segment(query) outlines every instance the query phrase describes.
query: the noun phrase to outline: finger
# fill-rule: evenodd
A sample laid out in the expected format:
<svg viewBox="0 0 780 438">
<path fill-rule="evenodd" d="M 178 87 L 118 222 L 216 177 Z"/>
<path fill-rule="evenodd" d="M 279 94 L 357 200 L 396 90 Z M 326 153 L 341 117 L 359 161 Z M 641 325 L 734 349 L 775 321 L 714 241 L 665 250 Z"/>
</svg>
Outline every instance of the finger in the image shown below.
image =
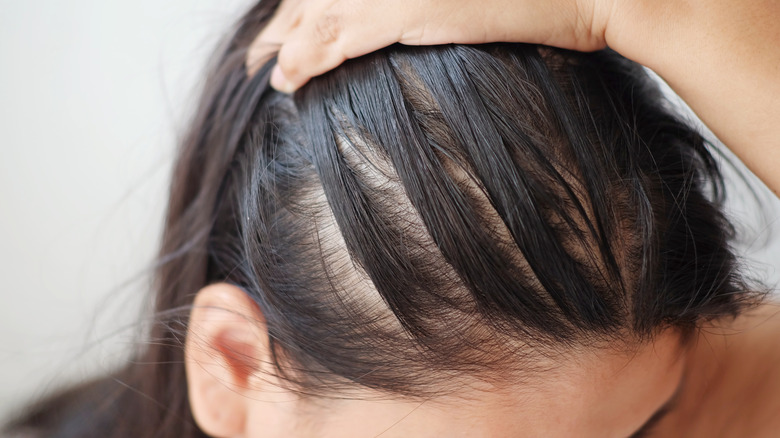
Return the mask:
<svg viewBox="0 0 780 438">
<path fill-rule="evenodd" d="M 278 52 L 281 46 L 281 43 L 275 43 L 261 40 L 259 35 L 256 40 L 250 45 L 245 62 L 246 73 L 249 78 L 253 77 L 260 69 L 264 65 L 273 57 L 274 53 Z"/>
<path fill-rule="evenodd" d="M 290 32 L 279 53 L 278 62 L 271 79 L 271 85 L 280 91 L 291 92 L 300 87 L 313 77 L 333 69 L 348 59 L 360 56 L 398 42 L 403 32 L 403 27 L 398 21 L 403 16 L 396 11 L 389 14 L 387 2 L 372 3 L 373 7 L 360 6 L 358 1 L 341 1 L 332 3 L 318 13 L 307 13 L 300 25 Z M 393 6 L 400 7 L 400 3 Z M 361 11 L 360 15 L 354 11 Z"/>
<path fill-rule="evenodd" d="M 605 21 L 598 19 L 595 9 L 584 9 L 581 4 L 589 4 L 587 0 L 552 0 L 541 2 L 534 0 L 497 0 L 489 2 L 489 7 L 472 0 L 312 0 L 302 12 L 300 23 L 289 30 L 283 38 L 277 64 L 271 77 L 271 85 L 281 91 L 290 92 L 300 87 L 313 77 L 335 68 L 347 59 L 357 57 L 397 42 L 414 45 L 425 45 L 455 43 L 472 44 L 500 41 L 545 44 L 575 50 L 593 50 L 604 47 L 603 32 L 599 31 Z"/>
<path fill-rule="evenodd" d="M 282 1 L 271 19 L 261 32 L 257 35 L 248 48 L 245 61 L 245 66 L 249 77 L 254 76 L 260 68 L 278 52 L 283 43 L 294 28 L 298 27 L 302 17 L 302 13 L 306 8 L 308 1 L 302 0 L 285 0 Z"/>
</svg>

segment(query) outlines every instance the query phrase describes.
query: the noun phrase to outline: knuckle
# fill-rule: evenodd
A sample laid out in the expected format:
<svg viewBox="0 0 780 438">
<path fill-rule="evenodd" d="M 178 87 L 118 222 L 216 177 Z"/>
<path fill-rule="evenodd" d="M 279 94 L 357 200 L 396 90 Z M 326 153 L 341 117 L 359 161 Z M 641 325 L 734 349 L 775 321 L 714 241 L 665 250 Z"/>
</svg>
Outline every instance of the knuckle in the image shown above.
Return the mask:
<svg viewBox="0 0 780 438">
<path fill-rule="evenodd" d="M 315 42 L 321 45 L 327 45 L 332 43 L 339 39 L 342 29 L 342 24 L 340 15 L 331 14 L 327 14 L 317 19 L 314 25 L 313 35 Z"/>
</svg>

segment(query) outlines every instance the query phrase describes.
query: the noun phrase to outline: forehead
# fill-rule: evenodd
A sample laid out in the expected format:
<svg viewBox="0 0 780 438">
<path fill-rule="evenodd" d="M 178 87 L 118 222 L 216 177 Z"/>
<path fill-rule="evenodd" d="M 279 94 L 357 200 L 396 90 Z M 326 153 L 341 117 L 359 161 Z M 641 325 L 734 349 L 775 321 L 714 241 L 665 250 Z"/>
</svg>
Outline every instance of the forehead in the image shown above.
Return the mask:
<svg viewBox="0 0 780 438">
<path fill-rule="evenodd" d="M 679 335 L 663 334 L 651 343 L 641 345 L 633 351 L 591 351 L 560 365 L 548 373 L 534 376 L 535 381 L 494 384 L 488 387 L 466 384 L 458 394 L 412 402 L 379 398 L 373 399 L 370 394 L 359 394 L 325 405 L 326 419 L 310 436 L 347 437 L 381 436 L 391 438 L 425 437 L 514 438 L 543 436 L 548 438 L 589 437 L 627 438 L 675 394 L 683 372 L 684 357 Z"/>
<path fill-rule="evenodd" d="M 631 351 L 590 350 L 579 354 L 546 375 L 537 375 L 527 388 L 507 387 L 499 388 L 483 398 L 475 405 L 485 419 L 492 417 L 492 421 L 485 421 L 484 436 L 523 436 L 527 435 L 507 435 L 507 431 L 533 431 L 532 436 L 565 437 L 569 436 L 588 437 L 612 436 L 622 438 L 629 436 L 675 393 L 684 371 L 684 344 L 679 334 L 670 331 L 658 335 L 654 341 L 638 346 Z"/>
<path fill-rule="evenodd" d="M 584 360 L 579 371 L 572 371 L 572 379 L 574 390 L 582 399 L 584 403 L 591 402 L 590 408 L 583 412 L 592 418 L 616 418 L 622 416 L 629 416 L 633 412 L 651 412 L 664 403 L 675 390 L 684 370 L 684 346 L 678 333 L 670 331 L 658 336 L 654 341 L 640 346 L 634 351 L 611 352 L 607 351 L 591 353 L 591 357 Z"/>
</svg>

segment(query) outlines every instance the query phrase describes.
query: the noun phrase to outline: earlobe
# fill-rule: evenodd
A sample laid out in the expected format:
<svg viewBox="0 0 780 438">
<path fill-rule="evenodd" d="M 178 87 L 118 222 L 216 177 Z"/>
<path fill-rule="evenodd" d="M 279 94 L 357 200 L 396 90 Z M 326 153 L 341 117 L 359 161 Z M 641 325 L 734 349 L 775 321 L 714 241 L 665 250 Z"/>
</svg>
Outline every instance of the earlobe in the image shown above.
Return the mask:
<svg viewBox="0 0 780 438">
<path fill-rule="evenodd" d="M 185 363 L 191 409 L 197 423 L 205 433 L 215 437 L 229 437 L 243 435 L 252 398 L 248 394 L 263 389 L 251 387 L 259 383 L 253 377 L 267 361 L 268 346 L 267 333 L 261 312 L 252 299 L 238 287 L 225 283 L 219 283 L 205 287 L 198 292 L 189 321 L 185 346 Z"/>
</svg>

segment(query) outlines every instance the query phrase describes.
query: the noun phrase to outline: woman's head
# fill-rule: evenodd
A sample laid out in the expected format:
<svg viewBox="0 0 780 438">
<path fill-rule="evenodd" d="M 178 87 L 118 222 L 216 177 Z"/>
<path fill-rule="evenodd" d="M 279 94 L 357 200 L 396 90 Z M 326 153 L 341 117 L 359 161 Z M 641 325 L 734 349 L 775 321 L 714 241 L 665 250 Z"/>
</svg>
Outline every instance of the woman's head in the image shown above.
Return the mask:
<svg viewBox="0 0 780 438">
<path fill-rule="evenodd" d="M 219 61 L 180 153 L 174 179 L 158 282 L 158 311 L 162 314 L 196 303 L 187 328 L 189 395 L 199 421 L 210 431 L 213 411 L 229 419 L 233 393 L 254 401 L 273 400 L 275 409 L 292 410 L 311 424 L 341 418 L 338 409 L 379 410 L 396 406 L 399 414 L 425 401 L 444 426 L 460 425 L 443 414 L 473 405 L 471 424 L 492 423 L 496 414 L 528 426 L 527 433 L 549 436 L 576 428 L 608 434 L 630 433 L 673 393 L 682 373 L 678 349 L 694 328 L 711 319 L 736 314 L 750 299 L 737 275 L 728 243 L 729 228 L 711 195 L 719 189 L 720 176 L 702 138 L 667 111 L 660 95 L 641 68 L 610 52 L 583 54 L 526 45 L 452 46 L 417 48 L 395 46 L 351 62 L 315 80 L 291 97 L 267 87 L 268 66 L 247 79 L 242 62 L 245 49 L 273 10 L 265 2 L 249 13 Z M 182 353 L 168 344 L 179 340 L 182 328 L 166 320 L 155 326 L 149 360 L 181 362 Z M 182 366 L 157 367 L 157 385 L 180 386 Z M 187 409 L 180 391 L 167 401 L 172 411 Z"/>
</svg>

